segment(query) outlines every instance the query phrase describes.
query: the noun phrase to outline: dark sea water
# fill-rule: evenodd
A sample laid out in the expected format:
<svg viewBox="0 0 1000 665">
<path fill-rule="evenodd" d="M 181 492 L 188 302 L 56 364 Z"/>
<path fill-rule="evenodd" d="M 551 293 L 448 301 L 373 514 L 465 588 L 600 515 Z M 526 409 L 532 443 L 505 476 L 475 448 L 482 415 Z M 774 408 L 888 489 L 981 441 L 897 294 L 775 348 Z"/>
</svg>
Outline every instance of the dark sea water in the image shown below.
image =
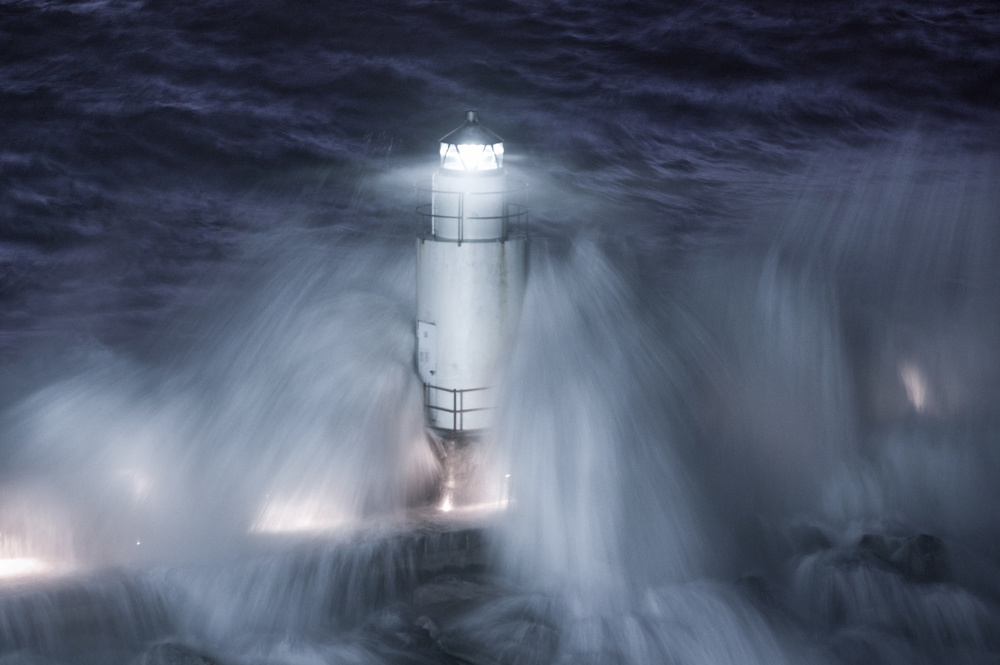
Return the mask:
<svg viewBox="0 0 1000 665">
<path fill-rule="evenodd" d="M 988 1 L 650 2 L 620 1 L 92 2 L 0 1 L 0 663 L 408 663 L 994 663 L 1000 661 L 1000 122 L 1000 8 Z M 486 569 L 429 578 L 418 570 L 412 524 L 401 514 L 441 473 L 424 438 L 420 387 L 413 366 L 415 184 L 437 166 L 437 143 L 472 107 L 506 141 L 505 167 L 530 185 L 531 235 L 529 282 L 520 329 L 504 365 L 496 430 L 484 443 L 483 493 L 507 508 L 489 518 Z"/>
</svg>

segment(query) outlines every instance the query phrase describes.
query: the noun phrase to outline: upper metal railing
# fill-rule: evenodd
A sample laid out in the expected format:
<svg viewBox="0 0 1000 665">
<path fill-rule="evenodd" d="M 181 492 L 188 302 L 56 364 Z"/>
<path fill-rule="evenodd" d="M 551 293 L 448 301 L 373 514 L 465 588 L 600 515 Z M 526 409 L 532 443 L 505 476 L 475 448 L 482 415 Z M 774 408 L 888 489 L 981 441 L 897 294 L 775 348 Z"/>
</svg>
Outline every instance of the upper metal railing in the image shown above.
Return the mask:
<svg viewBox="0 0 1000 665">
<path fill-rule="evenodd" d="M 523 202 L 523 194 L 527 188 L 527 183 L 520 181 L 509 181 L 507 189 L 494 192 L 465 192 L 434 189 L 430 180 L 415 184 L 415 194 L 420 195 L 422 200 L 444 197 L 456 197 L 456 205 L 451 207 L 458 212 L 454 215 L 446 215 L 434 212 L 433 203 L 426 203 L 416 206 L 416 236 L 438 238 L 436 231 L 440 220 L 455 220 L 458 236 L 445 238 L 458 243 L 483 241 L 483 238 L 465 238 L 465 221 L 488 222 L 499 220 L 501 228 L 500 237 L 506 237 L 510 234 L 529 235 L 529 210 Z M 503 197 L 501 214 L 490 216 L 465 216 L 466 201 L 481 197 L 498 197 Z M 495 237 L 484 240 L 495 241 Z"/>
</svg>

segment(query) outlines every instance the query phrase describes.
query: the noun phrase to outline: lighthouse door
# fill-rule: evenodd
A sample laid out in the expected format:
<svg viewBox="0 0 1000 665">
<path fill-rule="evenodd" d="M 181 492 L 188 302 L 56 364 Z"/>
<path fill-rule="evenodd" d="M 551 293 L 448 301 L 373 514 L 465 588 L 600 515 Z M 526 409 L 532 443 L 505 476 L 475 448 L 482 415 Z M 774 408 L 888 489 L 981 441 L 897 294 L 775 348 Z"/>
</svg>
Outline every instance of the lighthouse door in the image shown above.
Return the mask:
<svg viewBox="0 0 1000 665">
<path fill-rule="evenodd" d="M 436 364 L 437 359 L 436 332 L 435 324 L 422 321 L 417 321 L 418 355 L 417 362 L 419 375 L 424 384 L 437 385 L 436 375 L 437 371 Z"/>
</svg>

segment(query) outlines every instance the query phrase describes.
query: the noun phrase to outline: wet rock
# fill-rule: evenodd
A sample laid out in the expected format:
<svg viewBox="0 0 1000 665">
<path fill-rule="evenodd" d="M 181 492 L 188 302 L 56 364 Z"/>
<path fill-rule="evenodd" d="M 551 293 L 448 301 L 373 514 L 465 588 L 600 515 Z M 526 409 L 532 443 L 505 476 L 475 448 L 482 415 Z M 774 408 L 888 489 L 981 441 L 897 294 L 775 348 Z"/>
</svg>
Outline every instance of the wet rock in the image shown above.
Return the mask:
<svg viewBox="0 0 1000 665">
<path fill-rule="evenodd" d="M 0 656 L 0 665 L 55 665 L 52 660 L 32 654 L 21 652 L 16 652 Z"/>
<path fill-rule="evenodd" d="M 824 532 L 817 527 L 810 525 L 799 525 L 790 530 L 788 535 L 791 541 L 794 552 L 798 554 L 810 554 L 817 551 L 830 549 L 832 546 L 832 542 Z"/>
<path fill-rule="evenodd" d="M 415 616 L 412 608 L 405 603 L 394 603 L 375 613 L 366 621 L 359 632 L 364 636 L 364 640 L 375 653 L 387 655 L 385 661 L 374 659 L 374 662 L 387 662 L 411 665 L 442 662 L 440 657 L 441 653 L 435 641 L 437 625 L 425 615 Z"/>
<path fill-rule="evenodd" d="M 944 544 L 939 538 L 926 534 L 905 539 L 903 543 L 891 556 L 891 562 L 907 576 L 920 582 L 940 582 L 947 581 L 950 577 L 950 566 L 946 548 Z"/>
<path fill-rule="evenodd" d="M 858 544 L 859 548 L 870 552 L 880 559 L 887 562 L 891 559 L 892 553 L 897 546 L 890 543 L 888 538 L 882 535 L 869 533 L 862 536 Z"/>
<path fill-rule="evenodd" d="M 744 595 L 756 605 L 765 607 L 774 605 L 774 599 L 768 584 L 763 578 L 757 575 L 748 575 L 739 578 L 736 583 L 738 588 L 744 593 Z"/>
<path fill-rule="evenodd" d="M 451 571 L 466 573 L 484 569 L 486 565 L 488 546 L 488 539 L 483 530 L 476 528 L 463 529 L 423 535 L 415 544 L 417 566 L 421 573 L 428 576 L 438 575 Z"/>
<path fill-rule="evenodd" d="M 889 537 L 878 534 L 865 534 L 860 540 L 858 545 L 860 549 L 871 553 L 879 560 L 890 565 L 894 570 L 914 581 L 931 583 L 948 581 L 951 575 L 949 559 L 946 548 L 942 540 L 929 534 L 907 537 Z"/>
<path fill-rule="evenodd" d="M 420 614 L 414 621 L 415 626 L 431 639 L 439 652 L 453 661 L 474 665 L 549 665 L 554 661 L 558 639 L 557 630 L 553 624 L 551 600 L 539 594 L 512 595 L 483 579 L 478 581 L 462 580 L 447 575 L 419 588 L 413 597 Z"/>
<path fill-rule="evenodd" d="M 415 625 L 427 632 L 430 638 L 436 640 L 440 634 L 440 630 L 435 622 L 426 615 L 422 615 L 415 620 Z"/>
<path fill-rule="evenodd" d="M 558 645 L 558 634 L 554 627 L 529 617 L 517 619 L 508 618 L 488 627 L 479 626 L 474 630 L 467 630 L 465 626 L 450 630 L 437 640 L 438 647 L 445 654 L 461 662 L 473 665 L 549 665 L 554 661 Z"/>
<path fill-rule="evenodd" d="M 451 575 L 442 575 L 417 588 L 413 595 L 413 605 L 421 616 L 417 620 L 426 619 L 437 627 L 453 623 L 482 606 L 503 596 L 501 590 L 484 579 L 464 579 Z"/>
<path fill-rule="evenodd" d="M 216 661 L 201 655 L 183 646 L 170 643 L 165 643 L 152 646 L 138 658 L 132 661 L 132 665 L 217 665 Z"/>
</svg>

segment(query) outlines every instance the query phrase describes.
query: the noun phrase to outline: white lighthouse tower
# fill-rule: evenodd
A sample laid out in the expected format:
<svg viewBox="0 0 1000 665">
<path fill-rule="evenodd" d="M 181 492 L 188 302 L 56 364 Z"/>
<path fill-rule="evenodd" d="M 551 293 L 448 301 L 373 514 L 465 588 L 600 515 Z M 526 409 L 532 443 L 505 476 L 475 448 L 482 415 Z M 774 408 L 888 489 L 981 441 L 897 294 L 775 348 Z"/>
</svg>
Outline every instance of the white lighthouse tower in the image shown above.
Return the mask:
<svg viewBox="0 0 1000 665">
<path fill-rule="evenodd" d="M 527 210 L 510 199 L 525 185 L 509 183 L 503 164 L 503 139 L 481 125 L 476 111 L 467 111 L 465 123 L 440 140 L 440 165 L 429 186 L 430 203 L 417 208 L 422 223 L 417 237 L 417 367 L 424 386 L 424 401 L 429 425 L 446 436 L 453 437 L 487 428 L 491 424 L 495 397 L 493 388 L 500 358 L 519 317 L 525 287 Z"/>
</svg>

